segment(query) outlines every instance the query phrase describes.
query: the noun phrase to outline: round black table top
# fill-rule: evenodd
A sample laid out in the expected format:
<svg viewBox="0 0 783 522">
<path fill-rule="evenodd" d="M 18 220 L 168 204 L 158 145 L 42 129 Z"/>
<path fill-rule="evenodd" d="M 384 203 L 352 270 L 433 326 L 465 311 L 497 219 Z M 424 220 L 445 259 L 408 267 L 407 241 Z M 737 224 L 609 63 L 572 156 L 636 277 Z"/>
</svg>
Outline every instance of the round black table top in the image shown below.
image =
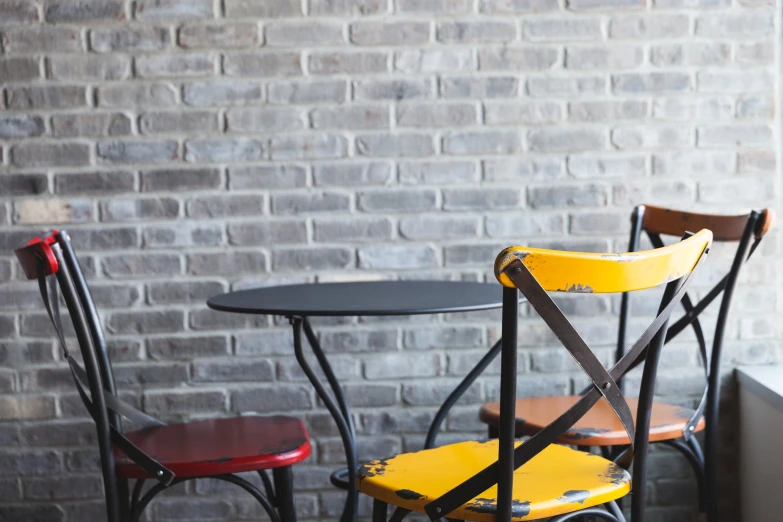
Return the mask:
<svg viewBox="0 0 783 522">
<path fill-rule="evenodd" d="M 209 307 L 216 310 L 240 313 L 291 316 L 384 316 L 476 311 L 502 307 L 503 287 L 499 284 L 453 281 L 378 281 L 374 282 L 312 283 L 268 287 L 232 292 L 211 297 L 207 302 Z"/>
</svg>

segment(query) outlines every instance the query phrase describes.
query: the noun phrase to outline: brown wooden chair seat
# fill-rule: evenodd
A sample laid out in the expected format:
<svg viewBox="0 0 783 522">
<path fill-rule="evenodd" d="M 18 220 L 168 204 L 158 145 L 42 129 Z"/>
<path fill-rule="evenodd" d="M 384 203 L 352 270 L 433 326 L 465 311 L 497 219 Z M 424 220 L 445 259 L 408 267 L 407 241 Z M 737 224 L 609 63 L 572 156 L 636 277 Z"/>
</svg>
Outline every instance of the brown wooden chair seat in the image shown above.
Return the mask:
<svg viewBox="0 0 783 522">
<path fill-rule="evenodd" d="M 590 411 L 557 439 L 558 443 L 580 446 L 610 446 L 631 444 L 620 421 L 605 399 L 601 398 Z M 516 436 L 536 434 L 579 400 L 582 396 L 551 396 L 545 397 L 525 398 L 516 400 Z M 652 408 L 649 435 L 649 442 L 658 442 L 682 437 L 683 431 L 694 413 L 691 409 L 654 401 Z M 481 421 L 491 426 L 498 427 L 500 423 L 500 402 L 486 403 L 480 410 L 479 417 Z M 635 422 L 638 403 L 636 398 L 625 398 Z M 702 418 L 695 427 L 694 433 L 704 430 L 706 421 Z"/>
</svg>

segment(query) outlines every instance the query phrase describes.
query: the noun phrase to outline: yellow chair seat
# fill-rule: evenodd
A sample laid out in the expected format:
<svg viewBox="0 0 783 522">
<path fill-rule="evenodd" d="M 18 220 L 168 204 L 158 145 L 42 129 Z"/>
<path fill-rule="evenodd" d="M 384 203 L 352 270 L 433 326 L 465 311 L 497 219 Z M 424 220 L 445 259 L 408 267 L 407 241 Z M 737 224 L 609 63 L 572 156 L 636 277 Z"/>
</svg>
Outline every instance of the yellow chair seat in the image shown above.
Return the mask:
<svg viewBox="0 0 783 522">
<path fill-rule="evenodd" d="M 556 445 L 550 445 L 515 472 L 513 488 L 513 520 L 532 520 L 550 517 L 605 503 L 627 495 L 631 489 L 629 473 L 612 462 L 599 456 Z M 498 453 L 497 439 L 486 442 L 468 441 L 369 462 L 360 468 L 357 480 L 359 491 L 381 501 L 416 512 L 424 513 L 424 506 L 434 500 L 496 460 Z M 495 522 L 497 489 L 495 485 L 446 516 L 462 520 Z"/>
</svg>

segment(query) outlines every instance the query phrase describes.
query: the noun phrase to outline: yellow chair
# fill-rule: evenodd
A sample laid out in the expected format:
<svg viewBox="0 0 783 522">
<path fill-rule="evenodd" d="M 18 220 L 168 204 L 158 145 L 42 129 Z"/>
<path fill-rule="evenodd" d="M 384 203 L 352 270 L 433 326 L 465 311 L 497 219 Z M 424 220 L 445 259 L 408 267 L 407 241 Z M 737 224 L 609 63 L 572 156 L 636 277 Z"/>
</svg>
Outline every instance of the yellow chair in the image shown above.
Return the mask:
<svg viewBox="0 0 783 522">
<path fill-rule="evenodd" d="M 671 314 L 685 294 L 694 270 L 705 258 L 712 241 L 711 231 L 703 230 L 678 243 L 654 250 L 627 254 L 600 254 L 564 252 L 513 246 L 501 252 L 495 263 L 495 275 L 504 288 L 503 299 L 499 438 L 486 442 L 465 442 L 369 462 L 360 468 L 357 481 L 359 491 L 374 498 L 373 522 L 386 522 L 388 505 L 397 507 L 388 522 L 400 522 L 410 512 L 426 513 L 432 521 L 438 519 L 504 522 L 554 517 L 559 522 L 587 515 L 615 522 L 625 520 L 614 501 L 631 492 L 631 475 L 628 470 L 633 461 L 633 483 L 646 484 L 647 437 L 634 435 L 648 433 L 657 364 Z M 593 386 L 563 414 L 524 443 L 514 440 L 517 360 L 516 349 L 519 290 L 592 380 Z M 630 292 L 667 284 L 657 318 L 611 370 L 606 370 L 546 292 L 599 293 Z M 602 399 L 607 401 L 633 444 L 614 462 L 592 454 L 577 451 L 552 443 Z M 645 361 L 636 424 L 616 381 L 640 362 Z M 633 522 L 644 522 L 645 487 L 635 489 L 632 506 Z"/>
</svg>

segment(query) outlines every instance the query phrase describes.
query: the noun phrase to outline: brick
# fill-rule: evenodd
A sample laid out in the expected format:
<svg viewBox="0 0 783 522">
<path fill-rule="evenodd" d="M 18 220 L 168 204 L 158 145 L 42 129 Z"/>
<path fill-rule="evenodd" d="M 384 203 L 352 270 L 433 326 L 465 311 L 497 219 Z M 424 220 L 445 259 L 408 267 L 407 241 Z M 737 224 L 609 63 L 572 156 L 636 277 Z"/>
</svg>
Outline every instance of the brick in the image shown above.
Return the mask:
<svg viewBox="0 0 783 522">
<path fill-rule="evenodd" d="M 736 62 L 743 64 L 770 64 L 774 62 L 776 52 L 774 47 L 771 42 L 759 42 L 755 43 L 735 43 L 734 46 L 735 49 L 734 54 Z M 0 69 L 2 65 L 0 62 Z"/>
<path fill-rule="evenodd" d="M 187 24 L 180 27 L 178 31 L 178 42 L 181 47 L 188 49 L 244 48 L 256 46 L 259 41 L 259 32 L 257 24 L 239 22 L 224 24 Z"/>
<path fill-rule="evenodd" d="M 64 114 L 51 116 L 52 129 L 54 137 L 91 137 L 124 136 L 131 134 L 131 121 L 127 114 L 121 113 L 100 113 L 98 114 Z"/>
<path fill-rule="evenodd" d="M 306 186 L 307 172 L 304 167 L 296 165 L 275 165 L 273 166 L 252 166 L 230 167 L 228 172 L 229 186 L 232 190 L 265 189 L 288 189 Z"/>
<path fill-rule="evenodd" d="M 606 139 L 604 133 L 597 129 L 583 129 L 574 128 L 570 129 L 543 129 L 530 131 L 528 135 L 529 148 L 534 151 L 549 152 L 602 150 L 606 145 Z"/>
<path fill-rule="evenodd" d="M 222 226 L 218 224 L 204 224 L 190 225 L 164 226 L 145 228 L 143 234 L 144 246 L 147 248 L 160 248 L 202 246 L 218 246 L 222 241 Z"/>
<path fill-rule="evenodd" d="M 567 185 L 555 187 L 531 187 L 528 191 L 528 200 L 531 207 L 538 209 L 578 206 L 582 207 L 599 206 L 605 205 L 607 201 L 607 192 L 605 186 L 594 184 L 582 184 L 578 185 Z"/>
<path fill-rule="evenodd" d="M 116 55 L 73 56 L 64 55 L 50 57 L 47 61 L 49 77 L 59 80 L 124 80 L 130 73 L 130 60 L 127 56 Z"/>
<path fill-rule="evenodd" d="M 269 102 L 275 104 L 304 104 L 327 103 L 341 103 L 347 100 L 347 85 L 345 81 L 341 80 L 318 80 L 307 82 L 281 82 L 269 84 L 268 93 Z"/>
<path fill-rule="evenodd" d="M 651 50 L 651 64 L 664 67 L 686 65 L 693 66 L 700 66 L 723 65 L 729 61 L 731 49 L 730 45 L 724 43 L 714 42 L 700 43 L 674 44 L 654 46 Z"/>
<path fill-rule="evenodd" d="M 707 14 L 697 17 L 696 22 L 695 34 L 700 37 L 721 39 L 743 37 L 748 36 L 758 38 L 765 35 L 771 35 L 774 30 L 774 19 L 770 16 L 771 12 L 763 10 L 755 10 L 747 12 L 733 13 Z"/>
<path fill-rule="evenodd" d="M 446 400 L 451 392 L 455 389 L 457 382 L 433 382 L 428 382 L 409 384 L 404 384 L 402 390 L 402 399 L 404 404 L 412 406 L 439 406 Z M 479 383 L 474 383 L 468 387 L 460 398 L 460 404 L 481 404 L 481 387 Z M 477 417 L 474 411 L 472 417 Z"/>
<path fill-rule="evenodd" d="M 39 21 L 39 13 L 34 2 L 26 0 L 10 0 L 0 5 L 0 25 L 8 25 L 20 23 L 33 23 Z"/>
<path fill-rule="evenodd" d="M 188 133 L 196 130 L 200 133 L 206 133 L 217 132 L 221 130 L 218 120 L 218 114 L 214 112 L 202 111 L 166 112 L 161 111 L 157 112 L 146 112 L 141 115 L 139 119 L 139 129 L 141 133 L 148 134 Z"/>
<path fill-rule="evenodd" d="M 241 390 L 232 393 L 231 402 L 233 411 L 244 413 L 253 411 L 260 412 L 280 411 L 284 412 L 313 409 L 312 391 L 307 387 L 301 385 L 277 384 L 271 387 L 263 388 L 253 388 Z"/>
<path fill-rule="evenodd" d="M 690 145 L 692 142 L 690 129 L 681 126 L 663 127 L 652 127 L 645 125 L 643 126 L 633 126 L 616 128 L 612 130 L 612 142 L 618 149 L 629 149 L 671 147 L 682 147 Z"/>
<path fill-rule="evenodd" d="M 76 250 L 82 249 L 91 250 L 118 249 L 136 247 L 138 243 L 138 235 L 135 228 L 108 228 L 104 227 L 99 229 L 81 229 L 73 230 L 71 234 L 72 244 Z"/>
<path fill-rule="evenodd" d="M 230 195 L 221 195 L 196 197 L 187 202 L 187 216 L 194 218 L 216 218 L 247 215 L 250 216 L 259 216 L 265 213 L 265 199 L 263 195 L 249 194 L 234 194 Z"/>
<path fill-rule="evenodd" d="M 293 194 L 272 195 L 272 210 L 273 214 L 288 215 L 316 212 L 336 212 L 348 210 L 350 203 L 350 198 L 348 195 L 335 192 L 315 192 L 311 193 Z"/>
<path fill-rule="evenodd" d="M 372 51 L 364 52 L 349 52 L 337 51 L 321 52 L 315 51 L 308 54 L 308 71 L 312 74 L 346 74 L 377 73 L 386 72 L 388 69 L 388 54 L 385 52 L 376 52 Z"/>
<path fill-rule="evenodd" d="M 706 203 L 729 203 L 736 204 L 740 202 L 750 203 L 759 201 L 764 199 L 775 193 L 774 185 L 771 180 L 755 178 L 745 177 L 742 179 L 731 179 L 716 181 L 709 183 L 699 183 L 699 200 Z"/>
<path fill-rule="evenodd" d="M 119 334 L 139 334 L 160 333 L 177 332 L 183 330 L 184 322 L 184 315 L 182 311 L 172 311 L 118 312 L 114 312 L 106 323 L 108 332 Z"/>
<path fill-rule="evenodd" d="M 173 161 L 179 159 L 178 146 L 176 141 L 104 141 L 97 144 L 97 154 L 99 158 L 110 163 L 156 163 Z"/>
<path fill-rule="evenodd" d="M 235 251 L 228 253 L 224 252 L 216 253 L 190 254 L 187 257 L 187 273 L 193 275 L 234 275 L 240 273 L 261 273 L 266 272 L 266 255 L 262 252 L 248 252 Z"/>
<path fill-rule="evenodd" d="M 440 375 L 443 371 L 439 355 L 427 353 L 407 353 L 377 355 L 365 361 L 365 377 L 372 380 L 381 379 L 428 377 Z"/>
<path fill-rule="evenodd" d="M 257 82 L 233 81 L 199 82 L 188 83 L 183 86 L 182 97 L 184 103 L 193 106 L 240 105 L 260 101 L 263 95 L 260 86 Z"/>
<path fill-rule="evenodd" d="M 244 360 L 214 361 L 198 361 L 194 363 L 193 370 L 193 378 L 194 382 L 256 382 L 273 381 L 275 376 L 275 370 L 274 366 L 270 360 L 266 359 L 255 361 Z"/>
<path fill-rule="evenodd" d="M 476 164 L 468 161 L 449 161 L 447 162 L 401 162 L 398 167 L 400 183 L 410 185 L 434 184 L 436 185 L 477 182 L 481 178 Z"/>
<path fill-rule="evenodd" d="M 443 191 L 443 209 L 449 211 L 491 210 L 498 209 L 506 209 L 519 207 L 521 199 L 519 191 L 507 189 L 486 189 L 468 188 L 466 189 L 447 189 Z"/>
<path fill-rule="evenodd" d="M 705 71 L 697 74 L 698 89 L 700 92 L 713 93 L 733 93 L 742 94 L 752 92 L 768 91 L 774 84 L 774 78 L 766 71 L 743 71 L 740 73 L 728 71 Z"/>
<path fill-rule="evenodd" d="M 137 20 L 150 21 L 181 20 L 187 20 L 213 18 L 213 4 L 212 0 L 136 0 L 134 3 L 134 15 Z"/>
<path fill-rule="evenodd" d="M 412 79 L 410 80 L 369 80 L 357 81 L 353 83 L 354 97 L 355 100 L 405 100 L 431 98 L 433 95 L 433 83 L 428 79 Z"/>
<path fill-rule="evenodd" d="M 472 51 L 469 49 L 450 49 L 446 50 L 438 49 L 433 50 L 408 50 L 395 53 L 394 62 L 394 69 L 406 73 L 439 72 L 468 71 L 474 69 Z"/>
<path fill-rule="evenodd" d="M 0 507 L 0 515 L 10 520 L 25 520 L 31 522 L 62 522 L 65 518 L 65 514 L 61 506 L 54 504 L 32 504 L 28 505 L 9 505 Z"/>
<path fill-rule="evenodd" d="M 80 143 L 34 143 L 30 142 L 13 146 L 11 150 L 11 163 L 16 166 L 23 167 L 61 167 L 87 165 L 90 160 L 90 153 L 88 145 Z"/>
<path fill-rule="evenodd" d="M 123 2 L 117 1 L 59 1 L 50 3 L 46 6 L 45 13 L 45 18 L 48 23 L 82 23 L 124 21 L 126 18 Z"/>
<path fill-rule="evenodd" d="M 446 43 L 474 43 L 497 42 L 508 42 L 516 39 L 516 25 L 509 21 L 447 21 L 438 23 L 436 29 L 437 40 Z"/>
<path fill-rule="evenodd" d="M 419 212 L 436 208 L 437 198 L 436 192 L 432 190 L 408 190 L 387 189 L 379 191 L 358 192 L 358 208 L 364 211 L 375 212 L 375 211 L 386 212 Z"/>
<path fill-rule="evenodd" d="M 425 326 L 405 330 L 403 336 L 403 344 L 406 349 L 421 350 L 434 350 L 446 347 L 458 349 L 467 348 L 475 348 L 484 346 L 483 332 L 483 328 L 477 327 L 448 327 L 446 328 Z"/>
<path fill-rule="evenodd" d="M 214 57 L 207 54 L 192 54 L 179 53 L 168 55 L 146 55 L 135 57 L 135 73 L 137 77 L 144 78 L 179 77 L 210 76 L 216 72 Z"/>
<path fill-rule="evenodd" d="M 578 156 L 570 156 L 568 159 L 568 173 L 573 177 L 581 179 L 586 179 L 598 177 L 643 177 L 646 171 L 645 164 L 646 162 L 644 156 L 618 157 L 600 157 Z"/>
<path fill-rule="evenodd" d="M 484 228 L 486 235 L 492 238 L 515 238 L 533 236 L 540 237 L 544 237 L 563 234 L 565 229 L 563 216 L 557 215 L 545 215 L 513 216 L 500 215 L 496 216 L 487 216 L 485 220 Z"/>
<path fill-rule="evenodd" d="M 403 217 L 400 221 L 399 227 L 401 236 L 413 240 L 420 240 L 431 239 L 435 240 L 457 238 L 477 237 L 479 228 L 478 221 L 475 217 L 445 216 L 413 216 L 411 217 Z"/>
<path fill-rule="evenodd" d="M 675 38 L 687 36 L 689 32 L 689 17 L 684 14 L 656 14 L 652 15 L 632 15 L 612 17 L 609 24 L 609 36 L 613 39 L 658 39 Z"/>
<path fill-rule="evenodd" d="M 274 160 L 313 159 L 327 159 L 345 157 L 348 153 L 348 141 L 344 136 L 328 134 L 315 134 L 304 136 L 272 137 L 270 144 L 270 157 Z"/>
<path fill-rule="evenodd" d="M 580 41 L 601 40 L 601 23 L 600 19 L 578 19 L 556 18 L 554 19 L 542 19 L 525 21 L 522 26 L 522 38 L 534 42 L 567 41 Z"/>
<path fill-rule="evenodd" d="M 421 45 L 430 41 L 431 33 L 430 23 L 426 22 L 401 21 L 389 22 L 361 21 L 350 24 L 350 41 L 356 45 L 375 46 Z"/>
<path fill-rule="evenodd" d="M 519 89 L 519 80 L 514 77 L 453 77 L 440 79 L 440 92 L 441 96 L 448 99 L 453 98 L 474 98 L 478 99 L 487 98 L 502 98 L 517 97 Z"/>
<path fill-rule="evenodd" d="M 643 49 L 640 47 L 626 46 L 604 46 L 600 47 L 568 47 L 566 50 L 566 68 L 576 70 L 599 69 L 629 69 L 638 67 L 643 62 Z"/>
<path fill-rule="evenodd" d="M 569 119 L 573 121 L 584 122 L 596 122 L 616 120 L 643 119 L 647 116 L 648 110 L 648 105 L 646 101 L 632 100 L 625 100 L 623 101 L 595 101 L 573 102 L 569 103 Z"/>
<path fill-rule="evenodd" d="M 171 106 L 176 104 L 177 94 L 173 85 L 166 83 L 135 84 L 125 82 L 121 84 L 101 86 L 97 88 L 97 101 L 99 107 L 114 107 L 126 109 L 136 106 L 152 107 Z"/>
<path fill-rule="evenodd" d="M 0 415 L 1 420 L 22 420 L 51 419 L 56 416 L 54 396 L 0 396 L 0 404 L 2 408 Z M 13 466 L 20 471 L 31 473 L 52 472 L 52 455 L 47 456 L 44 470 L 36 472 L 37 464 L 25 458 L 14 458 L 14 462 L 6 462 L 0 455 L 0 470 L 4 467 Z"/>
<path fill-rule="evenodd" d="M 188 414 L 224 411 L 226 398 L 223 391 L 199 390 L 175 391 L 149 391 L 144 393 L 144 410 L 152 414 Z"/>
<path fill-rule="evenodd" d="M 651 73 L 638 73 L 613 75 L 612 80 L 612 85 L 613 91 L 617 94 L 661 94 L 683 92 L 688 92 L 691 88 L 691 78 L 689 74 L 677 72 L 658 73 L 655 72 Z"/>
<path fill-rule="evenodd" d="M 276 331 L 257 331 L 247 335 L 237 334 L 233 336 L 235 340 L 235 351 L 238 356 L 282 355 L 293 353 L 294 349 L 293 344 L 293 339 L 290 329 Z"/>
<path fill-rule="evenodd" d="M 41 136 L 45 131 L 43 119 L 39 116 L 24 115 L 26 116 L 0 116 L 0 138 L 25 138 Z"/>
<path fill-rule="evenodd" d="M 284 108 L 264 107 L 262 108 L 251 108 L 229 109 L 226 113 L 226 125 L 227 131 L 244 133 L 271 132 L 287 132 L 301 130 L 307 128 L 307 115 L 303 109 L 295 108 Z"/>
<path fill-rule="evenodd" d="M 734 100 L 730 97 L 725 96 L 721 97 L 713 97 L 694 100 L 664 99 L 654 100 L 653 105 L 653 117 L 657 119 L 667 120 L 688 121 L 695 119 L 704 120 L 725 120 L 734 118 Z"/>
<path fill-rule="evenodd" d="M 264 148 L 262 143 L 258 140 L 246 138 L 237 138 L 233 139 L 209 139 L 189 140 L 185 142 L 185 160 L 189 162 L 203 163 L 206 162 L 225 162 L 248 161 L 260 159 L 264 156 Z"/>
<path fill-rule="evenodd" d="M 482 0 L 479 3 L 479 10 L 481 13 L 494 14 L 505 14 L 518 13 L 522 14 L 555 11 L 559 9 L 558 1 L 553 0 Z"/>
<path fill-rule="evenodd" d="M 606 89 L 606 80 L 602 77 L 588 76 L 579 78 L 530 78 L 527 85 L 527 89 L 531 97 L 550 97 L 554 96 L 563 97 L 573 97 L 589 95 L 600 95 L 605 93 Z"/>
<path fill-rule="evenodd" d="M 447 15 L 462 14 L 466 14 L 472 11 L 472 3 L 468 0 L 397 0 L 396 5 L 397 11 L 401 13 Z"/>
<path fill-rule="evenodd" d="M 32 27 L 17 27 L 4 29 L 0 37 L 6 54 L 25 53 L 74 52 L 82 51 L 82 45 L 79 30 L 71 27 L 49 26 L 36 26 Z"/>
<path fill-rule="evenodd" d="M 479 132 L 471 131 L 451 133 L 443 137 L 443 143 L 442 145 L 444 154 L 453 154 L 457 155 L 468 154 L 512 154 L 520 151 L 522 146 L 522 138 L 519 132 L 513 131 L 501 131 L 500 130 Z"/>
<path fill-rule="evenodd" d="M 305 270 L 309 271 L 317 270 L 343 269 L 354 265 L 354 258 L 353 251 L 347 248 L 311 247 L 307 249 L 281 249 L 274 252 L 273 261 L 273 270 L 278 271 Z"/>
<path fill-rule="evenodd" d="M 293 16 L 300 16 L 303 14 L 301 4 L 298 0 L 273 0 L 266 2 L 260 3 L 253 0 L 224 0 L 225 12 L 225 16 L 229 18 L 246 18 L 250 17 L 267 18 L 273 18 Z"/>
<path fill-rule="evenodd" d="M 109 27 L 92 29 L 89 33 L 90 48 L 95 52 L 140 51 L 156 51 L 166 49 L 172 45 L 170 34 L 167 28 L 148 25 L 135 26 Z"/>
<path fill-rule="evenodd" d="M 118 171 L 108 171 L 104 172 L 85 172 L 57 174 L 54 179 L 55 183 L 55 189 L 58 194 L 101 194 L 125 192 L 130 192 L 134 191 L 134 176 L 132 172 Z"/>
<path fill-rule="evenodd" d="M 0 59 L 0 76 L 10 82 L 23 82 L 41 78 L 40 65 L 40 60 L 36 57 L 13 57 L 11 58 L 4 58 Z"/>
<path fill-rule="evenodd" d="M 395 269 L 399 270 L 427 268 L 437 266 L 438 262 L 438 255 L 435 249 L 427 245 L 385 245 L 383 246 L 373 246 L 361 247 L 358 252 L 359 267 L 364 269 L 377 270 Z"/>
<path fill-rule="evenodd" d="M 61 85 L 63 86 L 46 86 L 12 87 L 6 88 L 7 105 L 9 109 L 25 110 L 32 109 L 36 110 L 45 109 L 64 109 L 86 107 L 86 89 L 82 86 Z"/>
<path fill-rule="evenodd" d="M 147 299 L 150 304 L 194 303 L 199 303 L 208 298 L 224 291 L 225 289 L 223 284 L 217 281 L 166 281 L 162 282 L 154 282 L 147 285 Z M 187 342 L 194 341 L 215 344 L 221 344 L 214 338 L 205 338 L 203 339 L 191 339 Z M 167 346 L 175 341 L 175 338 L 166 340 Z M 153 345 L 157 341 L 148 341 L 148 348 Z"/>
<path fill-rule="evenodd" d="M 595 235 L 620 234 L 625 232 L 627 228 L 627 214 L 597 212 L 583 214 L 571 215 L 569 219 L 569 232 L 573 235 Z"/>
<path fill-rule="evenodd" d="M 228 314 L 214 310 L 208 309 L 202 309 L 198 310 L 191 310 L 188 316 L 188 326 L 193 330 L 198 331 L 213 332 L 217 330 L 226 330 L 233 331 L 241 329 L 264 327 L 268 325 L 268 320 L 262 316 L 252 316 L 236 314 Z"/>
<path fill-rule="evenodd" d="M 226 499 L 214 498 L 203 498 L 199 499 L 195 498 L 181 499 L 173 498 L 159 501 L 152 509 L 156 517 L 160 517 L 164 520 L 170 520 L 184 516 L 187 517 L 208 517 L 219 520 L 228 518 L 232 510 L 232 503 Z"/>
<path fill-rule="evenodd" d="M 298 243 L 303 244 L 307 242 L 307 228 L 304 220 L 276 220 L 256 223 L 229 223 L 227 230 L 229 243 L 233 245 L 247 246 L 258 245 L 263 246 L 292 243 Z"/>
<path fill-rule="evenodd" d="M 554 123 L 563 119 L 563 111 L 560 104 L 551 102 L 532 102 L 520 104 L 515 104 L 496 102 L 484 104 L 484 119 L 485 123 L 493 125 L 516 124 L 541 124 Z"/>
<path fill-rule="evenodd" d="M 667 175 L 690 176 L 705 174 L 711 175 L 734 174 L 736 167 L 736 156 L 733 152 L 725 151 L 688 151 L 686 152 L 676 152 L 657 154 L 653 156 L 653 170 L 656 175 Z"/>
<path fill-rule="evenodd" d="M 374 135 L 361 135 L 356 137 L 356 147 L 357 153 L 363 156 L 374 157 L 419 157 L 433 155 L 435 151 L 431 136 L 427 135 L 413 134 L 376 134 Z"/>
<path fill-rule="evenodd" d="M 763 172 L 771 172 L 775 171 L 777 164 L 777 158 L 775 152 L 757 151 L 744 151 L 738 154 L 737 169 L 740 174 L 756 173 Z"/>
<path fill-rule="evenodd" d="M 315 165 L 313 169 L 313 185 L 320 187 L 343 186 L 351 187 L 373 185 L 384 185 L 393 181 L 393 172 L 390 164 L 378 162 L 358 163 L 344 164 L 340 163 Z"/>
<path fill-rule="evenodd" d="M 199 169 L 167 169 L 147 171 L 141 174 L 141 187 L 143 192 L 186 190 L 213 189 L 219 187 L 222 183 L 219 169 L 207 168 L 201 168 Z"/>
<path fill-rule="evenodd" d="M 711 126 L 699 127 L 697 130 L 697 143 L 699 147 L 717 147 L 734 146 L 738 147 L 771 145 L 773 134 L 772 129 L 767 125 L 726 125 L 724 126 Z"/>
<path fill-rule="evenodd" d="M 744 118 L 773 119 L 775 111 L 775 104 L 773 98 L 766 96 L 756 96 L 751 95 L 744 96 L 737 100 L 737 105 L 736 112 L 737 118 L 744 119 Z"/>
<path fill-rule="evenodd" d="M 360 242 L 376 240 L 390 240 L 392 236 L 392 222 L 385 218 L 371 218 L 367 219 L 357 218 L 349 219 L 315 219 L 313 225 L 313 239 L 317 242 Z"/>
<path fill-rule="evenodd" d="M 89 200 L 60 200 L 42 199 L 40 200 L 24 200 L 15 202 L 13 218 L 14 222 L 20 224 L 74 223 L 94 221 L 93 206 Z"/>
<path fill-rule="evenodd" d="M 255 52 L 251 54 L 228 54 L 223 56 L 223 72 L 228 76 L 249 76 L 272 77 L 279 76 L 286 77 L 303 75 L 302 60 L 299 52 L 279 51 L 281 52 Z"/>
<path fill-rule="evenodd" d="M 315 108 L 310 114 L 313 129 L 384 129 L 390 126 L 390 111 L 389 106 L 357 105 L 346 107 Z M 287 117 L 285 121 L 291 121 Z"/>
<path fill-rule="evenodd" d="M 496 71 L 516 70 L 521 71 L 539 71 L 552 68 L 557 62 L 559 58 L 558 50 L 551 48 L 516 48 L 506 47 L 504 48 L 483 48 L 478 51 L 479 70 Z"/>
<path fill-rule="evenodd" d="M 600 10 L 604 11 L 644 9 L 646 5 L 646 0 L 610 0 L 606 1 L 592 0 L 567 0 L 566 5 L 569 10 L 578 11 L 595 11 Z"/>
<path fill-rule="evenodd" d="M 338 22 L 321 22 L 310 21 L 306 22 L 272 22 L 264 26 L 265 43 L 270 46 L 292 47 L 297 46 L 325 46 L 340 45 L 346 43 L 343 34 L 343 25 Z"/>
<path fill-rule="evenodd" d="M 379 14 L 388 12 L 388 7 L 386 2 L 382 0 L 310 0 L 308 13 L 310 16 L 317 15 L 366 15 Z"/>
</svg>

